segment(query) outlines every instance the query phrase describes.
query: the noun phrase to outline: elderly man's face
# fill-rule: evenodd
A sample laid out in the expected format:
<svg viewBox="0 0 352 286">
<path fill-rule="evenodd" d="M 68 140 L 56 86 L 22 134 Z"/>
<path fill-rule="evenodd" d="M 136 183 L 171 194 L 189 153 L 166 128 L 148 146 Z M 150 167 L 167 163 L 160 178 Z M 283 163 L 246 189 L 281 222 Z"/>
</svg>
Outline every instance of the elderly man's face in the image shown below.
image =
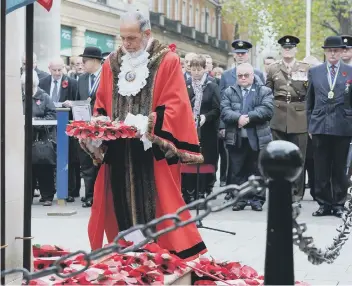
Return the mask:
<svg viewBox="0 0 352 286">
<path fill-rule="evenodd" d="M 138 23 L 134 23 L 134 22 L 129 23 L 125 22 L 127 23 L 121 23 L 120 28 L 120 35 L 122 42 L 123 46 L 129 54 L 130 53 L 135 53 L 145 48 L 148 42 L 149 37 L 150 35 L 150 31 L 142 32 L 140 31 L 140 27 Z"/>
<path fill-rule="evenodd" d="M 332 64 L 336 64 L 340 59 L 342 54 L 342 49 L 340 48 L 327 48 L 329 49 L 325 49 L 324 51 L 326 58 L 326 60 Z"/>
<path fill-rule="evenodd" d="M 64 69 L 64 65 L 61 63 L 51 63 L 49 67 L 50 72 L 53 78 L 53 79 L 58 80 L 62 77 Z"/>
<path fill-rule="evenodd" d="M 237 83 L 242 87 L 247 87 L 253 84 L 254 78 L 254 72 L 252 67 L 243 67 L 239 66 L 236 70 L 237 76 Z"/>
</svg>

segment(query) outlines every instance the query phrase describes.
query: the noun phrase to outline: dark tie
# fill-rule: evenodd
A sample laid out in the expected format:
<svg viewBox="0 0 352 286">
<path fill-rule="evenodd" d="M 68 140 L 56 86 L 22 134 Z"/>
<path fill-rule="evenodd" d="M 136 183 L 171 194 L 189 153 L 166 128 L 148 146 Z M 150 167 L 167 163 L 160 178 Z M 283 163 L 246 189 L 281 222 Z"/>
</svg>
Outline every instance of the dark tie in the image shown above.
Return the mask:
<svg viewBox="0 0 352 286">
<path fill-rule="evenodd" d="M 243 93 L 243 110 L 244 114 L 247 114 L 248 110 L 247 111 L 248 107 L 248 99 L 249 89 L 245 88 L 242 93 Z"/>
<path fill-rule="evenodd" d="M 331 69 L 331 73 L 330 71 L 331 77 L 331 84 L 333 84 L 336 74 L 336 69 L 335 71 L 336 68 L 333 64 L 330 69 Z"/>
<path fill-rule="evenodd" d="M 95 75 L 93 74 L 91 74 L 91 90 L 92 92 L 95 81 Z"/>
<path fill-rule="evenodd" d="M 58 94 L 58 81 L 56 80 L 54 80 L 54 87 L 52 95 L 52 98 L 53 102 L 57 102 L 59 101 Z"/>
</svg>

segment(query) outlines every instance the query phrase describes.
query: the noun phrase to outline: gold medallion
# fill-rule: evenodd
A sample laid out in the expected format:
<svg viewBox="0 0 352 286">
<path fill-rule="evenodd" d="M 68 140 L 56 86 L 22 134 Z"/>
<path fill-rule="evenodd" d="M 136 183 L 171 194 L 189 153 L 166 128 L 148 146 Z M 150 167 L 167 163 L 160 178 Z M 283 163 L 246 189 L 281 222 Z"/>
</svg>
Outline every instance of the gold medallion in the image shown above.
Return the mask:
<svg viewBox="0 0 352 286">
<path fill-rule="evenodd" d="M 334 97 L 334 92 L 332 91 L 331 90 L 328 94 L 328 98 L 331 99 Z"/>
</svg>

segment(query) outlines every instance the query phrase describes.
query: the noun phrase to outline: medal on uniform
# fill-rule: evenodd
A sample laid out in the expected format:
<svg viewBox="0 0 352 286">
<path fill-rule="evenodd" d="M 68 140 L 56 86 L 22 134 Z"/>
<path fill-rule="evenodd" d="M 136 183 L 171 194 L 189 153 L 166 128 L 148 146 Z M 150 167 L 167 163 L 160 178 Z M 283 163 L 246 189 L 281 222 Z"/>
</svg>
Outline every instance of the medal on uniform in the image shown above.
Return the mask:
<svg viewBox="0 0 352 286">
<path fill-rule="evenodd" d="M 130 71 L 126 73 L 125 77 L 126 81 L 131 82 L 135 80 L 136 78 L 136 73 L 134 71 Z"/>
<path fill-rule="evenodd" d="M 333 91 L 336 84 L 338 74 L 340 66 L 339 68 L 338 66 L 338 70 L 337 68 L 335 76 L 333 83 L 332 81 L 331 74 L 328 66 L 327 64 L 328 77 L 328 81 L 330 89 L 330 91 L 328 93 L 328 99 L 333 99 L 335 94 L 334 95 L 334 91 Z"/>
</svg>

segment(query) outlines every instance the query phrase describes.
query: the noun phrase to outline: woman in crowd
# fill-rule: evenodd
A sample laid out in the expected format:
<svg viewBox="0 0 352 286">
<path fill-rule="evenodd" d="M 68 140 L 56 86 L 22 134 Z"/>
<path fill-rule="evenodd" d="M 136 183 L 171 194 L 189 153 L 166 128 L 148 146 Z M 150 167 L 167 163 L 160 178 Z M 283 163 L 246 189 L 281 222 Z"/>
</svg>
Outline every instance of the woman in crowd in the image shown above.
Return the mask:
<svg viewBox="0 0 352 286">
<path fill-rule="evenodd" d="M 41 197 L 40 201 L 42 202 L 44 206 L 52 206 L 52 201 L 56 192 L 54 182 L 54 173 L 56 161 L 56 147 L 54 143 L 56 140 L 55 126 L 45 125 L 35 125 L 35 122 L 33 125 L 33 136 L 32 159 L 32 171 L 33 195 L 34 197 L 34 189 L 37 181 L 38 181 Z M 56 112 L 54 104 L 51 98 L 43 90 L 38 87 L 39 83 L 39 79 L 36 72 L 33 70 L 32 112 L 33 121 L 40 120 L 56 120 Z M 24 72 L 21 77 L 22 91 L 25 91 L 26 76 Z"/>
<path fill-rule="evenodd" d="M 218 153 L 218 134 L 220 111 L 220 93 L 218 85 L 208 79 L 206 71 L 206 59 L 202 56 L 198 55 L 190 61 L 191 77 L 187 82 L 187 88 L 196 124 L 200 129 L 198 131 L 202 153 L 204 157 L 204 164 L 211 164 L 215 167 L 217 163 Z M 196 186 L 197 177 L 196 174 L 184 174 L 182 184 L 184 197 L 186 202 L 190 202 L 194 197 L 194 193 Z M 214 174 L 202 174 L 200 182 L 200 197 L 204 197 L 205 193 L 210 194 L 213 188 L 212 184 L 214 180 Z"/>
</svg>

